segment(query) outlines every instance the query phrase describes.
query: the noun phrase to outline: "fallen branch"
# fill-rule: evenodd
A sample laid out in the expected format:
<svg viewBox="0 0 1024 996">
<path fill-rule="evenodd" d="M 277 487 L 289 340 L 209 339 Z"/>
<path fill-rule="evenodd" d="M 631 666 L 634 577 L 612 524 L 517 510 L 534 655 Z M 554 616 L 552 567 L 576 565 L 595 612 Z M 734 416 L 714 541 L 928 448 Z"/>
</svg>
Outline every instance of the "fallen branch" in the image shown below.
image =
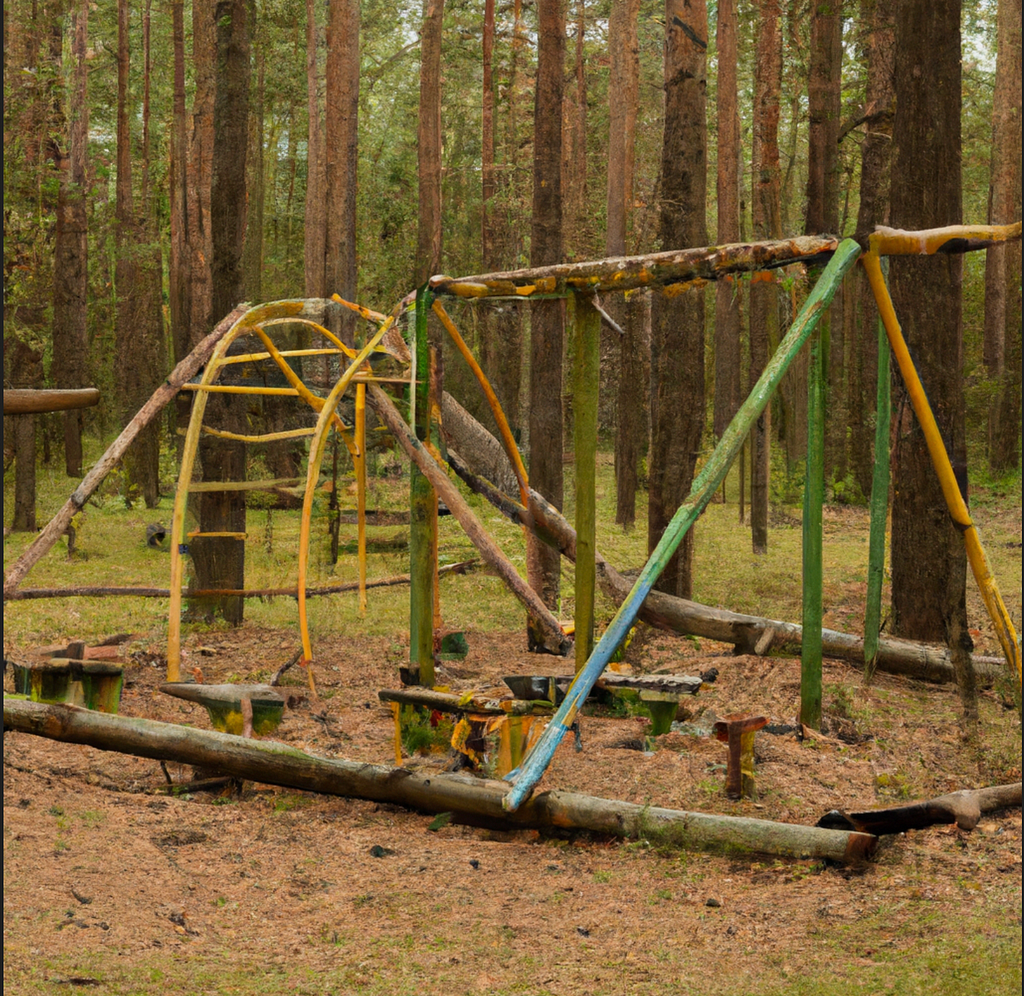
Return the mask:
<svg viewBox="0 0 1024 996">
<path fill-rule="evenodd" d="M 901 833 L 908 830 L 955 823 L 962 830 L 973 830 L 982 814 L 1022 805 L 1022 782 L 1013 784 L 994 786 L 976 790 L 961 790 L 926 801 L 905 806 L 858 812 L 832 811 L 820 819 L 817 826 L 835 829 L 842 829 L 880 835 Z"/>
<path fill-rule="evenodd" d="M 94 406 L 99 403 L 100 393 L 97 388 L 84 388 L 80 389 L 3 389 L 3 411 L 5 416 L 22 414 L 43 413 L 85 408 Z"/>
<path fill-rule="evenodd" d="M 160 588 L 121 586 L 78 586 L 67 588 L 18 589 L 11 597 L 11 601 L 64 597 L 145 597 L 166 598 L 170 596 L 170 589 Z M 283 596 L 297 598 L 298 588 L 240 589 L 182 589 L 183 597 L 210 597 L 229 596 L 250 598 Z M 354 581 L 336 585 L 305 589 L 307 597 L 335 594 L 358 590 L 360 584 Z M 374 588 L 400 585 L 409 583 L 409 575 L 403 574 L 366 582 L 366 588 Z M 439 567 L 438 574 L 463 573 L 479 562 L 475 559 Z"/>
<path fill-rule="evenodd" d="M 94 712 L 72 706 L 42 704 L 4 698 L 4 728 L 64 742 L 82 744 L 144 757 L 211 768 L 233 777 L 329 794 L 397 804 L 430 813 L 453 812 L 465 821 L 509 828 L 569 828 L 622 837 L 641 837 L 686 849 L 827 859 L 843 863 L 869 859 L 878 840 L 873 835 L 760 820 L 656 808 L 562 791 L 540 792 L 512 814 L 501 809 L 507 783 L 462 775 L 427 772 L 314 757 L 287 745 L 157 722 Z"/>
</svg>

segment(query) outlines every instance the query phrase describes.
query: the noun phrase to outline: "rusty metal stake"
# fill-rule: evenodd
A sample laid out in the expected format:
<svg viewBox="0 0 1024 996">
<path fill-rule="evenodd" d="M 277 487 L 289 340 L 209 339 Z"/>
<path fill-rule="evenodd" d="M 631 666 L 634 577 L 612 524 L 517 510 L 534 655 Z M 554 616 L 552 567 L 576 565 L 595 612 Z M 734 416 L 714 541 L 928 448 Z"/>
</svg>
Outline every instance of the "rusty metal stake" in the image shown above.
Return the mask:
<svg viewBox="0 0 1024 996">
<path fill-rule="evenodd" d="M 714 724 L 713 731 L 717 739 L 728 744 L 728 761 L 726 783 L 726 793 L 729 798 L 735 799 L 756 797 L 754 774 L 754 739 L 757 731 L 769 722 L 766 717 L 749 713 L 736 713 L 725 716 Z"/>
</svg>

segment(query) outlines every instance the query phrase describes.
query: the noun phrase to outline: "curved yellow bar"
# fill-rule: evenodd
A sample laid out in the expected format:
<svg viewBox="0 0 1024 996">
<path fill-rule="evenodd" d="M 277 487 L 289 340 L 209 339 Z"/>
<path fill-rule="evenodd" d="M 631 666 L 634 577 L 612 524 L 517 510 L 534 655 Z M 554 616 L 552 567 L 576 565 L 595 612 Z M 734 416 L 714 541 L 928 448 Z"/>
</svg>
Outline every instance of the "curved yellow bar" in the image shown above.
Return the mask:
<svg viewBox="0 0 1024 996">
<path fill-rule="evenodd" d="M 869 238 L 869 250 L 879 255 L 925 255 L 939 253 L 945 244 L 953 240 L 975 243 L 969 248 L 984 248 L 983 244 L 1007 241 L 1021 238 L 1021 222 L 1005 225 L 957 225 L 918 231 L 907 231 L 879 226 Z M 964 251 L 958 247 L 957 252 Z"/>
<path fill-rule="evenodd" d="M 324 454 L 327 435 L 333 424 L 332 416 L 335 408 L 357 371 L 367 360 L 385 334 L 390 329 L 406 306 L 408 299 L 403 299 L 374 335 L 352 361 L 330 393 L 320 413 L 315 433 L 311 443 L 307 467 L 307 479 L 301 518 L 298 557 L 298 593 L 299 621 L 303 652 L 303 662 L 308 669 L 309 679 L 312 684 L 311 651 L 306 603 L 306 590 L 308 571 L 308 559 L 313 498 Z"/>
<path fill-rule="evenodd" d="M 435 299 L 432 306 L 435 312 L 479 382 L 489 403 L 505 445 L 505 449 L 516 475 L 520 490 L 521 501 L 525 507 L 529 507 L 528 479 L 526 470 L 500 403 L 489 381 L 458 331 L 450 317 L 439 301 Z"/>
<path fill-rule="evenodd" d="M 951 516 L 963 533 L 967 555 L 983 599 L 994 626 L 1008 664 L 1016 670 L 1019 690 L 1021 685 L 1021 660 L 1019 639 L 989 567 L 980 538 L 959 488 L 939 429 L 902 333 L 881 269 L 879 255 L 873 248 L 861 258 L 895 357 L 919 422 Z M 875 235 L 870 241 L 875 245 Z"/>
</svg>

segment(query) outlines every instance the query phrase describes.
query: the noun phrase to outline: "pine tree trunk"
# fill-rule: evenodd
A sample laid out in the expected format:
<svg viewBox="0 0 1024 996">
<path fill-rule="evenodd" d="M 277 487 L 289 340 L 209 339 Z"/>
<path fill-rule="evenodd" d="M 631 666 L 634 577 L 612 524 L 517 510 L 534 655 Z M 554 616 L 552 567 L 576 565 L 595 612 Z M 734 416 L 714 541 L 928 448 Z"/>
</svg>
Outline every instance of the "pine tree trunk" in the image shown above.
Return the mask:
<svg viewBox="0 0 1024 996">
<path fill-rule="evenodd" d="M 781 237 L 780 172 L 778 148 L 779 101 L 781 84 L 781 42 L 780 9 L 778 0 L 758 0 L 758 37 L 757 41 L 754 98 L 752 167 L 752 218 L 754 237 L 758 239 Z M 767 274 L 753 274 L 750 291 L 750 356 L 748 388 L 754 384 L 767 363 L 771 343 L 778 338 L 778 298 L 774 280 Z M 750 513 L 753 551 L 758 554 L 767 552 L 771 424 L 769 405 L 757 420 L 752 436 Z"/>
<path fill-rule="evenodd" d="M 319 92 L 318 47 L 319 34 L 316 21 L 316 0 L 306 0 L 306 69 L 308 126 L 307 141 L 307 182 L 305 208 L 304 258 L 305 280 L 306 297 L 327 297 L 324 275 L 325 262 L 326 214 L 323 209 L 326 184 L 325 172 L 323 127 L 321 116 Z"/>
<path fill-rule="evenodd" d="M 325 297 L 335 293 L 350 301 L 356 297 L 356 188 L 358 156 L 359 42 L 360 10 L 357 0 L 335 0 L 329 7 L 327 31 L 326 97 L 325 187 L 326 213 L 325 258 Z M 351 345 L 354 333 L 354 315 L 346 309 L 342 319 L 342 338 Z"/>
<path fill-rule="evenodd" d="M 633 209 L 633 170 L 639 75 L 639 48 L 637 28 L 640 0 L 612 4 L 609 22 L 609 132 L 606 255 L 610 257 L 626 255 L 628 224 Z M 625 333 L 617 342 L 618 364 L 609 364 L 614 373 L 607 386 L 608 393 L 615 391 L 616 441 L 615 445 L 616 523 L 630 531 L 634 525 L 639 462 L 645 425 L 643 400 L 648 392 L 643 380 L 642 351 L 642 318 L 640 311 L 647 295 L 639 294 L 623 300 L 616 294 L 607 303 Z"/>
<path fill-rule="evenodd" d="M 908 0 L 897 8 L 892 224 L 911 231 L 962 223 L 960 155 L 961 61 L 960 0 Z M 892 604 L 895 635 L 947 643 L 953 656 L 966 723 L 977 722 L 977 705 L 966 613 L 966 554 L 962 538 L 951 522 L 943 495 L 902 381 L 894 378 L 895 439 L 892 522 Z M 961 308 L 963 260 L 961 254 L 930 257 L 894 257 L 890 263 L 893 303 L 966 499 L 967 490 Z"/>
<path fill-rule="evenodd" d="M 861 171 L 856 231 L 860 237 L 871 233 L 877 225 L 889 223 L 889 171 L 892 143 L 892 117 L 894 97 L 895 45 L 893 11 L 891 5 L 873 0 L 861 0 L 860 13 L 861 31 L 867 35 L 867 84 L 865 114 L 865 134 L 861 147 Z M 854 272 L 851 289 L 855 308 L 849 352 L 849 431 L 850 469 L 863 495 L 868 496 L 872 488 L 874 423 L 877 375 L 877 309 L 864 272 L 859 268 Z"/>
<path fill-rule="evenodd" d="M 648 549 L 653 551 L 680 504 L 689 494 L 705 421 L 704 352 L 705 312 L 704 289 L 700 287 L 677 294 L 655 293 L 652 303 L 652 394 L 656 394 L 656 404 L 652 404 L 652 438 L 649 464 Z M 668 0 L 665 9 L 666 39 L 664 74 L 666 95 L 664 135 L 661 171 L 660 240 L 663 250 L 706 245 L 708 241 L 706 218 L 706 85 L 707 11 L 704 0 Z M 693 533 L 692 528 L 664 569 L 656 585 L 659 591 L 690 598 Z"/>
<path fill-rule="evenodd" d="M 420 98 L 417 139 L 419 208 L 417 246 L 414 279 L 417 287 L 441 270 L 442 234 L 441 141 L 441 53 L 444 0 L 425 0 L 423 25 L 420 36 Z"/>
<path fill-rule="evenodd" d="M 741 160 L 737 81 L 737 20 L 735 0 L 720 0 L 717 15 L 716 41 L 718 57 L 717 102 L 717 242 L 726 244 L 739 241 L 739 176 Z M 740 405 L 741 365 L 741 281 L 727 277 L 716 284 L 714 419 L 715 438 L 721 437 Z"/>
<path fill-rule="evenodd" d="M 174 72 L 172 126 L 170 149 L 170 227 L 169 298 L 172 340 L 175 364 L 188 354 L 190 347 L 191 300 L 190 258 L 188 240 L 188 156 L 185 75 L 185 53 L 183 0 L 174 0 L 171 4 L 173 61 Z M 184 420 L 179 416 L 179 425 Z"/>
<path fill-rule="evenodd" d="M 563 73 L 565 50 L 565 23 L 561 0 L 538 0 L 538 55 L 534 123 L 533 205 L 531 229 L 531 266 L 563 261 L 561 184 Z M 559 509 L 563 502 L 563 432 L 562 385 L 565 302 L 559 299 L 531 303 L 531 348 L 529 424 L 530 484 Z M 527 542 L 527 564 L 529 583 L 550 609 L 557 608 L 560 591 L 560 560 L 558 552 L 529 536 Z M 531 650 L 545 646 L 532 618 L 528 622 Z"/>
<path fill-rule="evenodd" d="M 249 123 L 250 47 L 247 0 L 219 0 L 215 11 L 216 65 L 213 117 L 214 133 L 210 206 L 212 254 L 211 273 L 211 308 L 214 315 L 226 315 L 243 299 L 244 291 L 241 261 L 246 220 L 246 156 Z M 245 585 L 245 542 L 233 537 L 196 536 L 190 544 L 199 589 L 242 589 Z M 204 481 L 244 480 L 246 476 L 246 448 L 244 443 L 203 435 L 199 450 Z M 245 533 L 245 497 L 239 492 L 204 492 L 198 505 L 201 532 Z M 244 407 L 234 395 L 211 395 L 206 411 L 206 423 L 237 432 L 244 427 Z M 237 625 L 243 620 L 244 598 L 227 597 L 216 600 L 217 609 L 230 624 Z"/>
<path fill-rule="evenodd" d="M 53 357 L 51 372 L 55 387 L 78 388 L 86 386 L 88 261 L 86 194 L 88 116 L 86 52 L 87 48 L 88 4 L 82 1 L 79 9 L 72 12 L 72 57 L 74 64 L 70 92 L 66 101 L 68 129 L 67 153 L 59 156 L 60 181 L 54 238 L 53 335 L 52 339 Z M 82 476 L 83 411 L 65 411 L 62 415 L 66 474 L 71 477 Z"/>
</svg>

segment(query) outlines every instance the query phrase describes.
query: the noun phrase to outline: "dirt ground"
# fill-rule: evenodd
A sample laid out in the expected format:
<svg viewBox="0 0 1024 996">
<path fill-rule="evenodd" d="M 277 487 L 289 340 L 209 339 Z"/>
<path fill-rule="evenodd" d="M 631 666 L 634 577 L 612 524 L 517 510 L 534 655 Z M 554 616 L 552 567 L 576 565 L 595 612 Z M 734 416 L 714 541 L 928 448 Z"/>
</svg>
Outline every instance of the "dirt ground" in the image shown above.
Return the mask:
<svg viewBox="0 0 1024 996">
<path fill-rule="evenodd" d="M 962 991 L 955 979 L 969 977 L 971 992 L 1002 992 L 1006 974 L 992 974 L 993 989 L 968 973 L 972 961 L 1005 962 L 1020 979 L 1021 810 L 987 814 L 972 833 L 942 826 L 885 839 L 874 862 L 855 870 L 812 861 L 663 851 L 647 842 L 558 833 L 486 831 L 451 823 L 432 831 L 432 817 L 393 806 L 247 783 L 239 790 L 169 795 L 166 781 L 188 782 L 192 769 L 7 732 L 4 737 L 4 989 L 9 994 L 93 990 L 106 993 L 548 993 L 557 994 L 803 992 L 889 993 Z M 567 738 L 542 784 L 632 802 L 809 824 L 833 808 L 863 809 L 1021 779 L 1020 722 L 997 689 L 983 692 L 981 736 L 973 743 L 960 739 L 955 691 L 879 674 L 869 689 L 849 664 L 825 662 L 825 736 L 809 741 L 762 731 L 756 741 L 758 800 L 731 802 L 724 795 L 725 747 L 706 734 L 715 716 L 750 708 L 780 725 L 794 722 L 799 689 L 799 660 L 731 656 L 725 647 L 657 634 L 630 649 L 635 669 L 696 675 L 715 666 L 720 675 L 691 700 L 681 728 L 647 743 L 644 717 L 599 711 L 581 716 L 582 752 Z M 394 764 L 393 720 L 376 693 L 396 686 L 405 651 L 397 642 L 351 638 L 316 646 L 320 699 L 290 710 L 273 737 L 320 756 Z M 206 682 L 263 680 L 294 653 L 294 634 L 244 628 L 191 641 L 188 658 Z M 527 654 L 523 633 L 469 634 L 469 656 L 438 673 L 454 689 L 491 687 L 505 674 L 566 673 L 571 662 Z M 205 710 L 157 692 L 165 668 L 160 647 L 129 640 L 120 649 L 127 670 L 121 713 L 208 728 Z M 405 763 L 441 767 L 443 757 L 415 757 Z M 904 987 L 906 965 L 913 965 L 914 989 Z M 283 683 L 303 681 L 293 668 Z"/>
</svg>

